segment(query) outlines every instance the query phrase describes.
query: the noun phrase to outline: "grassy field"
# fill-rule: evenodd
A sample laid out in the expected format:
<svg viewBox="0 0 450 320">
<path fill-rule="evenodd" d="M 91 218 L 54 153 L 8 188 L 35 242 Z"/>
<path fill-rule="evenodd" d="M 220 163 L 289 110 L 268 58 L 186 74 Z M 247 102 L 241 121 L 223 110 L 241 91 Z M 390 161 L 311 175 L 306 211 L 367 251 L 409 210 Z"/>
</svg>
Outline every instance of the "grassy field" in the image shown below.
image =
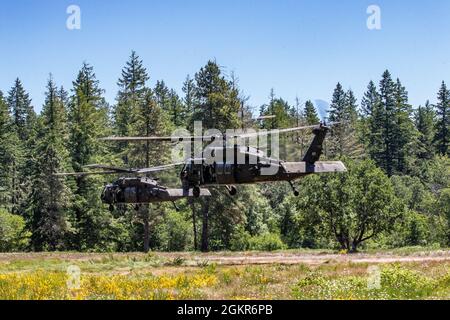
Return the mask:
<svg viewBox="0 0 450 320">
<path fill-rule="evenodd" d="M 270 253 L 259 252 L 202 254 L 196 253 L 103 254 L 69 253 L 32 253 L 0 254 L 0 299 L 450 299 L 450 250 L 424 250 L 419 247 L 394 251 L 370 252 L 352 255 L 338 254 L 328 251 L 293 250 Z"/>
</svg>

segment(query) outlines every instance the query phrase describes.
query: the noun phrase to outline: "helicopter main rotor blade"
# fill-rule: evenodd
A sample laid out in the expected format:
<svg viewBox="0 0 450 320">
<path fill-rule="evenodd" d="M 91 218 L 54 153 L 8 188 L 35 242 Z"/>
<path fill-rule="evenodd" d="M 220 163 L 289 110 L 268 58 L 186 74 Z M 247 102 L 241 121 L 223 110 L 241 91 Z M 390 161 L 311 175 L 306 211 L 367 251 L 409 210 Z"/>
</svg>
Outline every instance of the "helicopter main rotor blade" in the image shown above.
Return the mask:
<svg viewBox="0 0 450 320">
<path fill-rule="evenodd" d="M 118 174 L 118 172 L 116 171 L 95 171 L 93 172 L 79 172 L 61 173 L 56 173 L 52 175 L 57 176 L 74 176 L 78 177 L 92 175 L 103 175 Z"/>
<path fill-rule="evenodd" d="M 255 119 L 257 120 L 264 120 L 276 118 L 276 116 L 274 115 L 263 115 L 265 116 L 260 116 Z"/>
<path fill-rule="evenodd" d="M 113 172 L 122 173 L 134 173 L 135 171 L 136 170 L 117 167 L 99 164 L 89 164 L 91 165 L 86 165 L 82 167 L 84 168 L 88 168 L 88 169 L 92 168 L 97 169 L 101 169 Z"/>
<path fill-rule="evenodd" d="M 179 163 L 174 163 L 166 165 L 157 166 L 148 168 L 147 168 L 138 169 L 134 172 L 140 174 L 145 173 L 156 172 L 168 170 L 176 167 L 185 164 L 185 162 L 177 162 Z"/>
<path fill-rule="evenodd" d="M 157 172 L 167 170 L 185 164 L 185 162 L 180 162 L 164 165 L 147 168 L 129 169 L 98 164 L 85 165 L 84 168 L 100 169 L 104 169 L 105 171 L 80 172 L 59 173 L 53 174 L 56 176 L 78 176 L 97 175 L 118 174 L 122 173 L 129 174 L 141 174 L 153 172 Z"/>
<path fill-rule="evenodd" d="M 157 137 L 159 136 L 123 137 L 114 137 L 116 136 L 109 137 L 99 138 L 99 140 L 104 141 L 127 141 L 131 142 L 150 141 L 182 142 L 185 141 L 212 141 L 216 140 L 221 139 L 225 140 L 235 138 L 243 138 L 266 135 L 270 135 L 276 133 L 284 133 L 316 128 L 321 126 L 321 123 L 316 125 L 312 125 L 289 128 L 274 130 L 256 132 L 246 133 L 239 133 L 228 135 L 217 135 L 195 136 L 172 136 L 174 137 L 165 136 Z"/>
<path fill-rule="evenodd" d="M 230 138 L 245 138 L 257 136 L 271 135 L 274 134 L 285 133 L 299 131 L 307 129 L 312 129 L 320 127 L 320 125 L 311 125 L 307 126 L 304 126 L 289 128 L 273 130 L 255 132 L 239 134 L 228 136 Z"/>
<path fill-rule="evenodd" d="M 170 137 L 166 136 L 164 137 L 152 136 L 144 137 L 146 136 L 138 137 L 140 136 L 132 137 L 114 137 L 116 136 L 109 137 L 99 138 L 100 141 L 127 141 L 131 142 L 148 141 L 162 141 L 171 142 L 194 141 L 210 141 L 215 140 L 218 136 L 213 136 L 176 136 Z"/>
</svg>

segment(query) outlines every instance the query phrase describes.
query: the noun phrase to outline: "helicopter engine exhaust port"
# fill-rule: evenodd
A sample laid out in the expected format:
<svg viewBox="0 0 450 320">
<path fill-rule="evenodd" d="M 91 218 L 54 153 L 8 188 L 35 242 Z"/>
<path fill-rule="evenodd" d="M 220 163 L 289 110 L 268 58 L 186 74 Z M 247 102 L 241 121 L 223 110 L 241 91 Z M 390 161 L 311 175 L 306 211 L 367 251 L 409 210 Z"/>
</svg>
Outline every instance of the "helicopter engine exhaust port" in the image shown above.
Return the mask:
<svg viewBox="0 0 450 320">
<path fill-rule="evenodd" d="M 227 184 L 226 188 L 231 196 L 233 196 L 237 194 L 237 188 L 234 186 L 233 185 L 229 186 Z"/>
</svg>

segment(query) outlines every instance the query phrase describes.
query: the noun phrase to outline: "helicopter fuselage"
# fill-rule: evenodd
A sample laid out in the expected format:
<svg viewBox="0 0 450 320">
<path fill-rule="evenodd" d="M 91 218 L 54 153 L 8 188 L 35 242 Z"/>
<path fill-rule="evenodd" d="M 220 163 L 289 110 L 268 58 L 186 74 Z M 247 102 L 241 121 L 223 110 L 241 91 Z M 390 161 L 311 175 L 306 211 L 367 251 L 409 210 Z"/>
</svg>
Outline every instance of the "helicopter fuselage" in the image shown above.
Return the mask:
<svg viewBox="0 0 450 320">
<path fill-rule="evenodd" d="M 233 154 L 231 160 L 213 161 L 209 156 L 214 156 L 214 150 L 206 150 L 202 157 L 188 161 L 185 165 L 181 172 L 181 178 L 184 188 L 200 186 L 229 185 L 249 184 L 276 181 L 292 181 L 314 173 L 345 171 L 345 167 L 339 162 L 321 162 L 317 161 L 312 164 L 305 162 L 287 162 L 270 158 L 266 156 L 259 150 L 255 148 L 235 145 L 231 151 L 224 148 L 221 152 L 224 154 Z"/>
<path fill-rule="evenodd" d="M 156 180 L 146 177 L 125 177 L 105 186 L 101 195 L 102 201 L 107 204 L 136 204 L 151 203 L 167 201 L 175 201 L 184 198 L 193 197 L 193 193 L 192 190 L 176 189 L 167 188 L 158 184 Z M 201 189 L 201 196 L 210 196 L 210 192 L 205 189 Z"/>
</svg>

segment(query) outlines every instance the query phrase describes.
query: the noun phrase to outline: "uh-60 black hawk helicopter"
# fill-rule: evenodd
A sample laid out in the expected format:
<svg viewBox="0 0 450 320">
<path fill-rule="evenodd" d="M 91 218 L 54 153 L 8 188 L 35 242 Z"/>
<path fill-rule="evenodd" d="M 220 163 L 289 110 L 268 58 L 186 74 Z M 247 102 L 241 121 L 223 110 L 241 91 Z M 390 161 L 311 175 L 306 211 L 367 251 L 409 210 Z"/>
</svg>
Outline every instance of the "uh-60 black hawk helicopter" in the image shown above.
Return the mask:
<svg viewBox="0 0 450 320">
<path fill-rule="evenodd" d="M 235 185 L 280 181 L 287 181 L 291 186 L 295 195 L 299 194 L 292 181 L 310 174 L 340 172 L 346 171 L 345 165 L 340 161 L 319 161 L 323 148 L 323 142 L 330 127 L 322 124 L 267 131 L 224 135 L 184 136 L 160 137 L 114 137 L 100 138 L 105 141 L 127 141 L 131 142 L 154 141 L 184 142 L 191 143 L 197 141 L 205 142 L 222 140 L 223 144 L 206 147 L 198 157 L 191 158 L 186 161 L 148 168 L 136 169 L 129 169 L 113 167 L 105 165 L 88 165 L 87 168 L 104 170 L 93 172 L 72 173 L 68 175 L 103 174 L 121 173 L 135 176 L 131 178 L 121 178 L 117 181 L 106 186 L 102 194 L 102 200 L 106 203 L 112 204 L 123 203 L 144 203 L 162 201 L 172 201 L 186 197 L 192 197 L 211 196 L 209 190 L 200 187 L 225 186 L 231 195 L 235 195 L 237 191 Z M 298 131 L 311 128 L 314 137 L 302 160 L 298 162 L 287 162 L 282 160 L 270 158 L 257 148 L 238 144 L 234 141 L 251 137 Z M 169 189 L 159 185 L 156 180 L 144 176 L 158 172 L 164 171 L 182 165 L 180 176 L 182 189 Z M 222 156 L 217 157 L 218 151 Z M 232 153 L 232 157 L 226 156 Z"/>
<path fill-rule="evenodd" d="M 109 166 L 91 165 L 84 166 L 84 168 L 96 168 L 100 167 L 105 171 L 61 173 L 55 174 L 58 176 L 82 176 L 93 175 L 124 174 L 132 176 L 130 177 L 122 177 L 115 181 L 105 186 L 102 192 L 101 197 L 102 202 L 110 205 L 111 210 L 115 204 L 143 204 L 170 201 L 174 203 L 175 208 L 178 209 L 174 202 L 183 198 L 190 198 L 194 197 L 193 190 L 177 188 L 168 188 L 159 184 L 158 180 L 146 176 L 154 172 L 164 170 L 174 166 L 172 164 L 168 166 L 160 166 L 151 168 L 139 169 L 127 169 Z M 211 196 L 211 193 L 206 189 L 201 189 L 199 196 Z"/>
</svg>

